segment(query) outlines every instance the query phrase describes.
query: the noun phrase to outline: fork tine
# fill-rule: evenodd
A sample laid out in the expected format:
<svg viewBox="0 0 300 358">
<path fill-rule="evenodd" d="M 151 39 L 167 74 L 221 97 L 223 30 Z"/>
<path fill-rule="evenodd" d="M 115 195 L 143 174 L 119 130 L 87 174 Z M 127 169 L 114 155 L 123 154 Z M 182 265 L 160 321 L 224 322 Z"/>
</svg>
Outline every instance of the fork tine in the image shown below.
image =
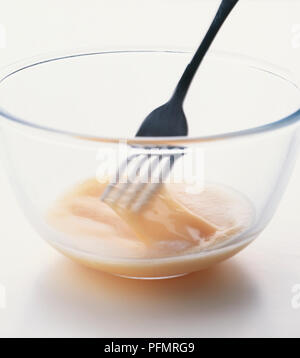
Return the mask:
<svg viewBox="0 0 300 358">
<path fill-rule="evenodd" d="M 121 183 L 118 190 L 117 195 L 114 196 L 114 203 L 116 203 L 130 186 L 134 183 L 132 182 L 131 182 L 130 178 L 127 177 L 127 179 L 125 183 Z M 141 160 L 137 160 L 133 169 L 133 173 L 137 176 L 140 172 L 143 165 L 146 161 L 148 159 L 148 155 L 141 155 L 136 157 L 136 159 L 140 159 Z"/>
<path fill-rule="evenodd" d="M 127 195 L 124 199 L 123 197 L 122 206 L 124 208 L 126 208 L 131 205 L 136 199 L 143 191 L 142 191 L 145 186 L 149 185 L 149 182 L 141 180 L 134 183 L 130 186 L 129 185 L 129 189 L 132 189 L 132 195 Z M 155 155 L 154 158 L 158 158 L 159 160 L 157 161 L 152 160 L 152 162 L 154 161 L 154 165 L 151 166 L 151 161 L 147 168 L 147 178 L 145 179 L 149 179 L 150 175 L 149 176 L 151 168 L 153 170 L 157 167 L 163 157 Z"/>
<path fill-rule="evenodd" d="M 130 156 L 121 164 L 116 173 L 116 180 L 109 183 L 101 196 L 101 200 L 114 204 L 118 202 L 119 207 L 128 208 L 135 212 L 139 211 L 159 188 L 171 171 L 176 160 L 186 153 L 180 151 L 185 148 L 172 147 L 166 146 L 168 147 L 150 147 L 142 148 L 142 150 Z M 162 162 L 163 166 L 159 168 L 158 182 L 152 183 L 153 173 Z M 121 179 L 124 175 L 125 170 L 127 170 L 127 179 L 125 183 L 120 183 Z M 144 175 L 140 175 L 144 167 L 146 174 Z M 129 173 L 133 173 L 134 177 L 129 177 Z M 147 174 L 145 182 L 143 179 Z"/>
<path fill-rule="evenodd" d="M 128 166 L 131 161 L 138 155 L 136 153 L 125 159 L 118 169 L 116 175 L 116 180 L 114 181 L 111 180 L 109 184 L 106 187 L 100 198 L 100 200 L 105 201 L 113 190 L 116 187 L 120 180 L 120 178 Z"/>
<path fill-rule="evenodd" d="M 170 155 L 170 166 L 168 160 L 166 160 L 166 162 L 160 173 L 158 183 L 149 183 L 145 189 L 145 190 L 140 192 L 134 199 L 135 199 L 131 206 L 131 210 L 134 212 L 138 212 L 148 201 L 152 195 L 154 195 L 156 191 L 157 191 L 169 174 L 175 162 L 180 156 L 176 155 Z M 161 159 L 160 157 L 160 161 L 161 163 Z"/>
</svg>

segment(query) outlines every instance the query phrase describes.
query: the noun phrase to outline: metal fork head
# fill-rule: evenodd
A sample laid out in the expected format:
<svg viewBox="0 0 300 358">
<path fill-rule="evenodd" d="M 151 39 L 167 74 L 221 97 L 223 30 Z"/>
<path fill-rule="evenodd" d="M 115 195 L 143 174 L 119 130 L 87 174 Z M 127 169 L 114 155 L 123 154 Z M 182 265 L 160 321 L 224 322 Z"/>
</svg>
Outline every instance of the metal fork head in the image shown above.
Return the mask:
<svg viewBox="0 0 300 358">
<path fill-rule="evenodd" d="M 134 147 L 135 150 L 133 154 L 127 157 L 117 170 L 115 174 L 105 189 L 101 196 L 101 200 L 113 206 L 116 205 L 121 208 L 135 212 L 140 211 L 147 203 L 154 194 L 158 191 L 160 187 L 167 179 L 177 159 L 185 154 L 185 149 L 181 147 L 161 146 L 153 146 L 151 147 Z"/>
</svg>

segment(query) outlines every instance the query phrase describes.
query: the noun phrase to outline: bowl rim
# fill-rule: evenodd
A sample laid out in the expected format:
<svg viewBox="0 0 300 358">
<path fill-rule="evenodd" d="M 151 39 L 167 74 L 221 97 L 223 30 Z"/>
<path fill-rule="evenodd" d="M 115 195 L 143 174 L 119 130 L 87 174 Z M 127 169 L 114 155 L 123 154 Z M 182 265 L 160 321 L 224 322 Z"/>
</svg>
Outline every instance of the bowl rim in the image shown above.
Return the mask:
<svg viewBox="0 0 300 358">
<path fill-rule="evenodd" d="M 217 57 L 244 65 L 258 71 L 262 71 L 279 78 L 287 82 L 299 91 L 299 109 L 285 117 L 266 124 L 241 130 L 227 132 L 203 136 L 171 137 L 124 137 L 96 136 L 64 130 L 37 124 L 16 116 L 12 114 L 0 107 L 0 116 L 14 124 L 23 126 L 49 134 L 60 135 L 87 141 L 92 141 L 110 143 L 126 142 L 128 144 L 135 144 L 140 145 L 152 143 L 159 145 L 159 144 L 202 143 L 230 140 L 242 137 L 246 137 L 274 131 L 290 126 L 300 121 L 300 83 L 291 72 L 270 62 L 236 52 L 212 50 L 206 57 Z M 45 53 L 18 61 L 0 68 L 0 86 L 8 78 L 19 72 L 35 66 L 51 62 L 68 59 L 94 55 L 139 53 L 162 53 L 185 54 L 191 54 L 194 52 L 189 48 L 178 48 L 174 49 L 158 48 L 152 48 L 122 47 L 118 46 L 119 49 L 106 47 L 102 49 L 73 49 L 61 52 L 55 51 Z"/>
</svg>

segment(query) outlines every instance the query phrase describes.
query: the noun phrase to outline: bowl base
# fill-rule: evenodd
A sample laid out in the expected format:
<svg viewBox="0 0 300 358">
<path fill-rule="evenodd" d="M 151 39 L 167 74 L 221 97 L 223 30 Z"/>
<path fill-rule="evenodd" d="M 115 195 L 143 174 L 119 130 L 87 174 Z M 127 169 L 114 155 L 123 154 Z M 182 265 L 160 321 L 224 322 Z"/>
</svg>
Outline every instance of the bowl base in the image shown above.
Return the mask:
<svg viewBox="0 0 300 358">
<path fill-rule="evenodd" d="M 112 274 L 115 276 L 123 278 L 139 280 L 156 280 L 171 279 L 180 277 L 190 274 L 188 273 L 184 273 L 180 274 L 168 276 L 146 277 L 132 276 L 122 275 L 116 274 Z"/>
</svg>

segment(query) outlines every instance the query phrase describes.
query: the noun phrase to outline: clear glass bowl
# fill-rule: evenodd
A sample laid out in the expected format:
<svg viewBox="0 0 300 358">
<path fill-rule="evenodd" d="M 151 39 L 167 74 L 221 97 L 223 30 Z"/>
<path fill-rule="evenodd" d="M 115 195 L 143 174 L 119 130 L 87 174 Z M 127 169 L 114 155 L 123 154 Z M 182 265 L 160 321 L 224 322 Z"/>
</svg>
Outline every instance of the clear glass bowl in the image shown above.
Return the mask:
<svg viewBox="0 0 300 358">
<path fill-rule="evenodd" d="M 191 56 L 190 52 L 175 50 L 152 50 L 76 51 L 65 54 L 40 57 L 9 66 L 0 73 L 0 107 L 2 152 L 13 187 L 26 216 L 42 237 L 64 254 L 94 268 L 123 276 L 145 278 L 160 278 L 176 276 L 206 268 L 237 253 L 255 239 L 266 226 L 272 217 L 285 188 L 293 166 L 299 142 L 300 94 L 296 81 L 283 71 L 270 64 L 233 54 L 215 52 L 208 55 L 197 75 L 184 105 L 190 128 L 189 137 L 177 138 L 133 138 L 143 118 L 153 109 L 168 99 Z M 78 241 L 50 226 L 45 218 L 48 209 L 64 192 L 77 183 L 88 178 L 95 178 L 99 165 L 99 154 L 101 150 L 116 149 L 120 141 L 125 145 L 158 145 L 166 143 L 187 148 L 201 148 L 204 154 L 204 180 L 230 187 L 247 197 L 253 205 L 255 215 L 248 229 L 218 245 L 196 252 L 163 257 L 126 257 L 113 252 L 108 255 L 85 240 Z"/>
</svg>

